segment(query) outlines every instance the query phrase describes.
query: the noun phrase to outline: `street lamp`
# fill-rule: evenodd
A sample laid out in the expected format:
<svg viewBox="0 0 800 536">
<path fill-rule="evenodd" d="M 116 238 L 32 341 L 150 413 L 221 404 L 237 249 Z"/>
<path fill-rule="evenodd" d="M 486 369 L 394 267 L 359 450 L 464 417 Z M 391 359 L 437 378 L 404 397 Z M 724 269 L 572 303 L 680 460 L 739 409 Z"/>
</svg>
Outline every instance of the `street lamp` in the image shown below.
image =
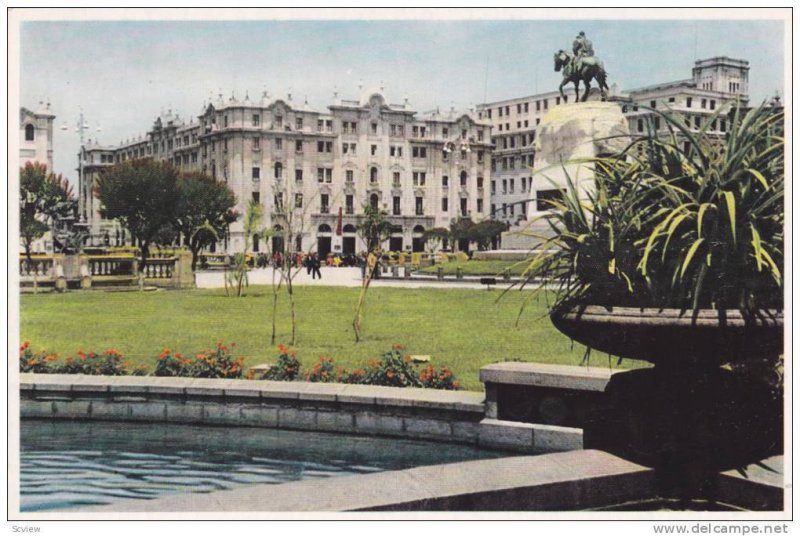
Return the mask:
<svg viewBox="0 0 800 536">
<path fill-rule="evenodd" d="M 79 107 L 80 111 L 79 117 L 74 131 L 79 134 L 80 143 L 78 189 L 80 198 L 79 209 L 79 219 L 84 224 L 84 212 L 80 209 L 85 208 L 86 203 L 84 200 L 84 172 L 83 167 L 85 156 L 85 152 L 84 148 L 85 142 L 85 133 L 91 130 L 91 128 L 85 119 L 82 107 Z M 61 131 L 68 131 L 69 128 L 66 122 L 61 127 Z M 98 134 L 102 130 L 98 125 L 95 130 Z"/>
</svg>

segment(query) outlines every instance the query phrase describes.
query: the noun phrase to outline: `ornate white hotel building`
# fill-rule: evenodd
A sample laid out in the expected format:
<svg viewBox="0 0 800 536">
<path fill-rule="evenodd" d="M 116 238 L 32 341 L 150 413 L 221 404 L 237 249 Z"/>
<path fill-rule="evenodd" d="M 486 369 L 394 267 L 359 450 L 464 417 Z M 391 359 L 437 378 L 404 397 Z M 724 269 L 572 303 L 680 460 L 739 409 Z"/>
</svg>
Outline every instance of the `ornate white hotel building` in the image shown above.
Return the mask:
<svg viewBox="0 0 800 536">
<path fill-rule="evenodd" d="M 307 103 L 297 104 L 290 97 L 271 99 L 266 92 L 260 99 L 219 99 L 205 106 L 198 117 L 185 121 L 169 113 L 157 118 L 146 136 L 111 147 L 89 142 L 79 154 L 81 182 L 80 203 L 82 217 L 89 222 L 92 235 L 112 244 L 128 242 L 124 232 L 115 223 L 100 218 L 98 200 L 93 196 L 91 188 L 104 168 L 131 159 L 150 157 L 170 162 L 183 171 L 200 171 L 228 184 L 237 197 L 237 211 L 243 215 L 251 198 L 263 204 L 266 225 L 282 225 L 274 210 L 277 199 L 303 216 L 302 234 L 293 238 L 292 249 L 302 251 L 356 253 L 366 248 L 356 237 L 356 226 L 366 204 L 388 211 L 394 231 L 383 247 L 393 251 L 419 251 L 423 249 L 422 232 L 435 227 L 448 227 L 453 219 L 465 216 L 477 221 L 488 218 L 490 209 L 489 178 L 492 159 L 491 125 L 473 113 L 437 112 L 419 115 L 410 108 L 407 98 L 403 104 L 389 104 L 381 91 L 366 92 L 360 100 L 347 100 L 336 97 L 326 112 L 312 110 Z M 229 236 L 214 249 L 240 252 L 244 244 L 241 219 L 231 226 Z M 342 213 L 342 236 L 336 234 L 340 208 Z M 255 239 L 254 250 L 265 251 L 264 244 Z"/>
<path fill-rule="evenodd" d="M 558 92 L 545 93 L 482 104 L 478 106 L 478 117 L 491 123 L 494 149 L 491 165 L 491 202 L 489 212 L 495 218 L 513 225 L 533 218 L 547 208 L 546 199 L 554 194 L 554 190 L 532 191 L 537 128 L 543 116 L 554 107 L 566 104 Z M 748 102 L 748 79 L 749 65 L 748 61 L 724 57 L 716 57 L 696 61 L 692 73 L 692 78 L 653 85 L 616 93 L 612 85 L 611 98 L 622 102 L 622 110 L 628 119 L 631 135 L 642 134 L 647 131 L 648 119 L 659 132 L 666 132 L 667 126 L 656 114 L 646 107 L 674 112 L 682 117 L 687 127 L 697 130 L 712 115 L 727 104 L 737 100 L 745 107 Z M 711 131 L 725 134 L 728 118 L 723 115 L 711 125 Z M 573 87 L 572 83 L 564 88 L 569 102 L 575 102 Z"/>
</svg>

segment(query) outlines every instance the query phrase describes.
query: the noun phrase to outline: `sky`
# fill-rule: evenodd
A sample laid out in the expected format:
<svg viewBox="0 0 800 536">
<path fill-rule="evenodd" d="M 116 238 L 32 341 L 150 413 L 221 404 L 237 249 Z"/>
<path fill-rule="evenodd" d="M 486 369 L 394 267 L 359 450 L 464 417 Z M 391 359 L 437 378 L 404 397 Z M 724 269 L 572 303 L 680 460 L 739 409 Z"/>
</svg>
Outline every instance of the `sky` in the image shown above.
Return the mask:
<svg viewBox="0 0 800 536">
<path fill-rule="evenodd" d="M 725 55 L 750 61 L 751 103 L 771 97 L 784 87 L 784 30 L 782 21 L 754 20 L 489 20 L 145 21 L 24 21 L 20 30 L 20 105 L 37 110 L 39 101 L 49 101 L 57 122 L 54 137 L 54 168 L 76 184 L 77 154 L 81 143 L 75 129 L 81 109 L 91 129 L 86 135 L 109 146 L 146 133 L 158 115 L 170 109 L 184 118 L 197 117 L 211 95 L 259 98 L 265 89 L 273 96 L 290 94 L 299 106 L 307 99 L 310 106 L 323 112 L 337 90 L 342 98 L 358 99 L 360 81 L 366 89 L 384 86 L 388 101 L 401 104 L 406 96 L 416 112 L 455 107 L 461 110 L 486 102 L 556 90 L 562 78 L 553 68 L 553 52 L 570 48 L 574 36 L 582 29 L 593 42 L 596 55 L 603 60 L 611 83 L 624 90 L 657 83 L 690 78 L 694 59 Z"/>
</svg>

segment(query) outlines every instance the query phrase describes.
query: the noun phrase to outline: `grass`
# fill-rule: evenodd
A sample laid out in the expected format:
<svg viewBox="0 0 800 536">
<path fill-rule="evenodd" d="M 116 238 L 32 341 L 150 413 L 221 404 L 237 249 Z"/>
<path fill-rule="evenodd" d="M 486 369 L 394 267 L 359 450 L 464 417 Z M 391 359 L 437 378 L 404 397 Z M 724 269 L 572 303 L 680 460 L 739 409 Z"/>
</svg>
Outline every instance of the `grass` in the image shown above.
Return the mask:
<svg viewBox="0 0 800 536">
<path fill-rule="evenodd" d="M 467 390 L 482 390 L 477 374 L 481 366 L 494 362 L 516 360 L 579 365 L 584 349 L 556 331 L 545 315 L 544 305 L 532 302 L 522 315 L 519 327 L 514 325 L 524 295 L 511 291 L 498 302 L 499 290 L 370 288 L 364 325 L 365 339 L 356 345 L 351 327 L 358 289 L 335 287 L 300 287 L 296 287 L 298 310 L 298 341 L 294 348 L 306 370 L 322 355 L 334 357 L 337 364 L 351 370 L 365 364 L 367 359 L 379 356 L 395 343 L 403 344 L 409 354 L 430 354 L 435 367 L 449 366 Z M 78 292 L 21 296 L 21 341 L 29 340 L 34 350 L 45 349 L 65 357 L 81 350 L 98 352 L 112 347 L 122 352 L 131 364 L 152 368 L 160 351 L 165 347 L 190 355 L 213 346 L 216 341 L 236 342 L 235 355 L 245 357 L 246 366 L 275 361 L 276 350 L 270 343 L 271 317 L 271 288 L 251 286 L 243 298 L 226 297 L 223 290 L 198 290 L 112 293 L 104 292 Z M 288 304 L 282 293 L 278 313 L 278 343 L 287 343 L 290 332 Z M 610 360 L 595 353 L 589 364 L 606 367 Z"/>
<path fill-rule="evenodd" d="M 463 275 L 474 275 L 501 276 L 505 269 L 509 269 L 512 276 L 519 276 L 528 265 L 527 261 L 480 260 L 470 260 L 468 261 L 443 263 L 423 268 L 419 270 L 420 273 L 433 274 L 437 274 L 438 267 L 442 266 L 444 275 L 455 275 L 457 267 L 463 268 Z"/>
</svg>

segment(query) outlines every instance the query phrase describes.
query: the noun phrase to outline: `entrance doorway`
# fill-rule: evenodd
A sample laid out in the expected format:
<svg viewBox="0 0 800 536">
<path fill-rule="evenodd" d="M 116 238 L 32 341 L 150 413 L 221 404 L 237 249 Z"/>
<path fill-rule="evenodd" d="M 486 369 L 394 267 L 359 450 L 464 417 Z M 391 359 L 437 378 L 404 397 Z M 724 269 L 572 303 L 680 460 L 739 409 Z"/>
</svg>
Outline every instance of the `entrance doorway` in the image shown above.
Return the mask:
<svg viewBox="0 0 800 536">
<path fill-rule="evenodd" d="M 326 224 L 323 224 L 318 227 L 317 238 L 317 253 L 320 259 L 325 259 L 331 251 L 332 240 L 331 233 L 332 231 L 330 226 Z"/>
</svg>

